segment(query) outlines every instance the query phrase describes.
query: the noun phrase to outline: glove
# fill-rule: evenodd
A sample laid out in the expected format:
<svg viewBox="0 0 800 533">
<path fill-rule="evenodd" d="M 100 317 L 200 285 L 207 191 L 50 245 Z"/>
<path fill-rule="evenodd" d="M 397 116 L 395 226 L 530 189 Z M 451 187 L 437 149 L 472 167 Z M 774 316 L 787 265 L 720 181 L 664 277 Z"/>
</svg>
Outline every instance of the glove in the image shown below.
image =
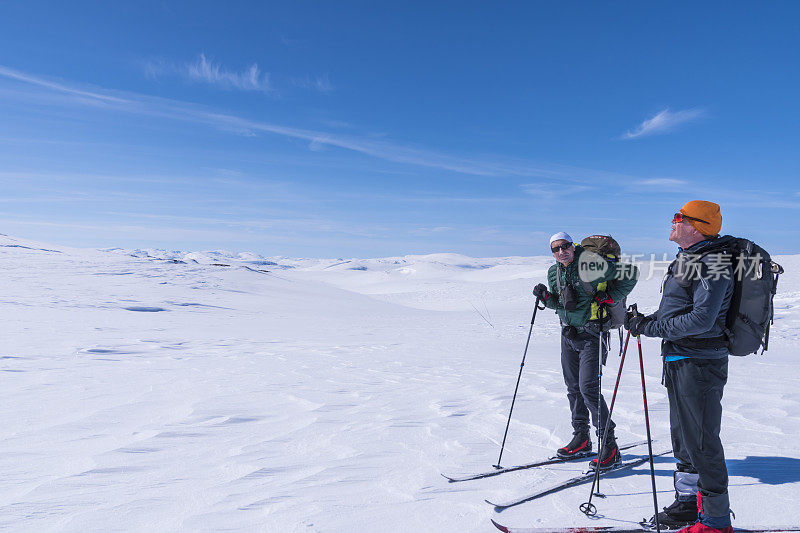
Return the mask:
<svg viewBox="0 0 800 533">
<path fill-rule="evenodd" d="M 549 292 L 544 284 L 540 283 L 534 287 L 533 291 L 533 295 L 543 301 L 546 301 L 550 296 Z"/>
<path fill-rule="evenodd" d="M 594 301 L 599 305 L 604 305 L 608 304 L 609 305 L 614 304 L 614 300 L 604 291 L 597 291 L 594 297 Z"/>
<path fill-rule="evenodd" d="M 624 322 L 624 326 L 626 330 L 630 331 L 631 335 L 638 336 L 642 335 L 647 324 L 653 321 L 653 319 L 644 315 L 638 314 L 626 313 L 626 317 Z"/>
<path fill-rule="evenodd" d="M 576 327 L 570 325 L 562 327 L 562 335 L 566 338 L 570 340 L 575 339 L 578 335 L 578 331 Z"/>
</svg>

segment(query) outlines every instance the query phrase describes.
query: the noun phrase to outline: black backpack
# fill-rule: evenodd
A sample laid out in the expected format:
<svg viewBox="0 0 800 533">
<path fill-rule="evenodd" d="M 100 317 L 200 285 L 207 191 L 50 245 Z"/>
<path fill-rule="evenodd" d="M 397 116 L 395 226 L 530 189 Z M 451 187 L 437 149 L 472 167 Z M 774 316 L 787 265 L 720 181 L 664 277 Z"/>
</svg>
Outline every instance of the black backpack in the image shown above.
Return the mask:
<svg viewBox="0 0 800 533">
<path fill-rule="evenodd" d="M 769 253 L 748 239 L 729 236 L 719 237 L 719 245 L 712 244 L 702 251 L 701 257 L 717 254 L 716 263 L 731 267 L 734 281 L 733 291 L 723 330 L 725 334 L 723 338 L 715 339 L 702 339 L 707 342 L 719 341 L 719 347 L 726 347 L 731 355 L 740 356 L 757 353 L 760 347 L 762 353 L 768 349 L 769 330 L 774 318 L 773 300 L 776 293 L 778 278 L 785 270 L 771 259 Z M 676 344 L 687 346 L 691 345 L 677 340 Z"/>
</svg>

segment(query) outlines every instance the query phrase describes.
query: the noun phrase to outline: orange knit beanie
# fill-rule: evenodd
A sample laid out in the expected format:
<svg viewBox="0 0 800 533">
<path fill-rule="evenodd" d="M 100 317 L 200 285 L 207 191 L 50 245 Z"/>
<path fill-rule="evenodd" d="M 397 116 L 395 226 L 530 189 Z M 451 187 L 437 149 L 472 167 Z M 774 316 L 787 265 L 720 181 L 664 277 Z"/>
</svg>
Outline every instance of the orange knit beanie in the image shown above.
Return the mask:
<svg viewBox="0 0 800 533">
<path fill-rule="evenodd" d="M 679 211 L 688 217 L 696 218 L 701 220 L 686 219 L 690 224 L 702 234 L 708 236 L 715 236 L 719 234 L 722 226 L 722 217 L 719 205 L 713 202 L 698 200 L 694 200 L 685 204 Z"/>
</svg>

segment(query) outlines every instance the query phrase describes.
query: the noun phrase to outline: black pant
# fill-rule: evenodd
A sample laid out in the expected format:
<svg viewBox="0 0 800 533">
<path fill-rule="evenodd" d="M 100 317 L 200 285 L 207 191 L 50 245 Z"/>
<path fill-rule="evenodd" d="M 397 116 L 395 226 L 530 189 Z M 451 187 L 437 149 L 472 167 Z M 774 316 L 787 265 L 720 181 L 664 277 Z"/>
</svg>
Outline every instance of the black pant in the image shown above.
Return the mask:
<svg viewBox="0 0 800 533">
<path fill-rule="evenodd" d="M 670 428 L 674 455 L 678 462 L 678 469 L 685 472 L 698 472 L 697 487 L 703 497 L 704 514 L 710 516 L 727 516 L 729 507 L 727 491 L 728 485 L 728 475 L 720 435 L 723 388 L 727 381 L 728 357 L 721 359 L 704 359 L 688 358 L 666 363 L 665 378 L 670 408 Z"/>
<path fill-rule="evenodd" d="M 588 434 L 590 429 L 589 422 L 589 414 L 591 413 L 592 421 L 602 434 L 605 429 L 608 418 L 608 409 L 606 403 L 601 397 L 598 377 L 599 337 L 587 332 L 580 332 L 573 340 L 561 335 L 561 364 L 571 411 L 574 434 Z M 601 416 L 598 422 L 598 400 L 601 401 Z M 609 431 L 613 432 L 615 426 L 613 421 L 609 421 Z"/>
</svg>

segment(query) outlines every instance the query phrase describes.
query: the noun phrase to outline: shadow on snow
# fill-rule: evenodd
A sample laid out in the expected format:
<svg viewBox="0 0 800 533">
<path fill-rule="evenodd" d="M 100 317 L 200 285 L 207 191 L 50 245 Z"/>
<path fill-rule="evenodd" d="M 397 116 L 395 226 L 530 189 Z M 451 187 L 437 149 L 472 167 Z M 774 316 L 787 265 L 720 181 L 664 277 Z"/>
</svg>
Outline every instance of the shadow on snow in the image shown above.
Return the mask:
<svg viewBox="0 0 800 533">
<path fill-rule="evenodd" d="M 756 478 L 760 483 L 772 485 L 800 482 L 800 459 L 795 458 L 772 456 L 749 456 L 743 459 L 726 460 L 729 475 Z"/>
</svg>

